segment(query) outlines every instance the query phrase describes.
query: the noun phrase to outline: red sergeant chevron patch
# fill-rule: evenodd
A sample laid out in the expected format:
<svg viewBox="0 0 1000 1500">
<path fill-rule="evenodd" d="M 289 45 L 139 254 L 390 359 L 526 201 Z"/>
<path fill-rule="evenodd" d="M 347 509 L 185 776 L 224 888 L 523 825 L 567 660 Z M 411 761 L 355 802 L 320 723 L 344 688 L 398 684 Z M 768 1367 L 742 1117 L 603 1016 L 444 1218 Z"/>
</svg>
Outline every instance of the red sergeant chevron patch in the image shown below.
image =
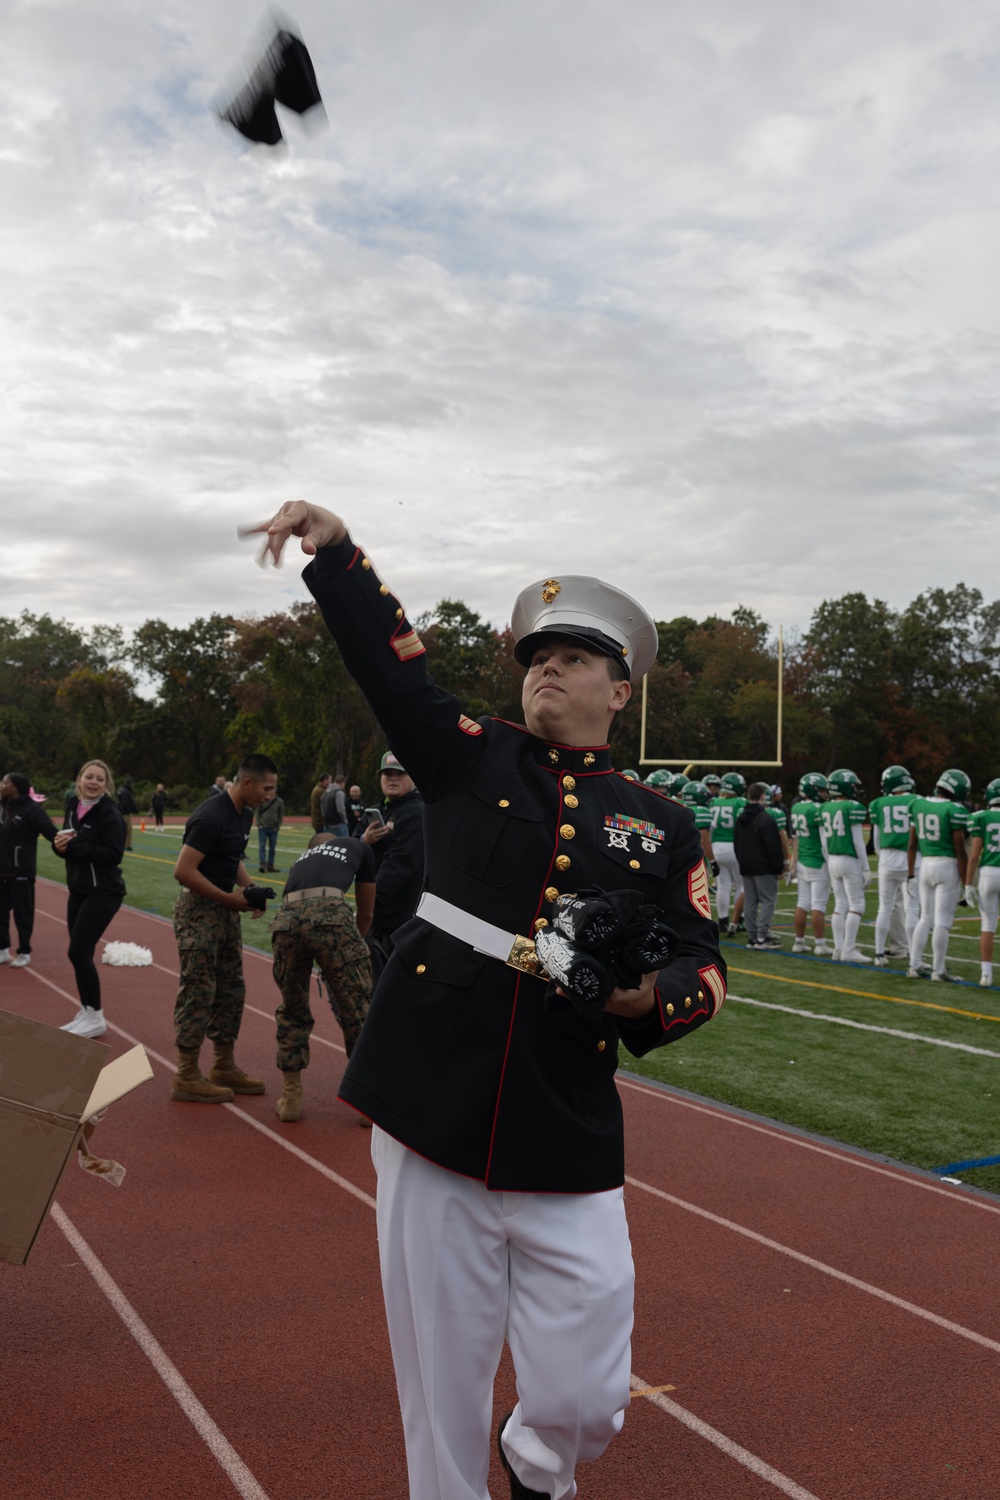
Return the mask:
<svg viewBox="0 0 1000 1500">
<path fill-rule="evenodd" d="M 390 643 L 398 658 L 403 662 L 425 652 L 425 648 L 418 634 L 412 629 L 404 634 L 391 638 Z"/>
<path fill-rule="evenodd" d="M 707 870 L 703 860 L 699 860 L 698 864 L 688 872 L 688 880 L 689 896 L 692 905 L 700 914 L 707 918 L 711 919 L 711 908 Z"/>
<path fill-rule="evenodd" d="M 483 726 L 474 720 L 465 715 L 460 715 L 458 722 L 459 728 L 465 733 L 471 736 L 475 736 L 483 733 Z"/>
<path fill-rule="evenodd" d="M 709 991 L 714 1001 L 712 1015 L 716 1015 L 721 1008 L 726 996 L 726 985 L 721 973 L 716 966 L 712 965 L 698 971 L 701 984 Z"/>
</svg>

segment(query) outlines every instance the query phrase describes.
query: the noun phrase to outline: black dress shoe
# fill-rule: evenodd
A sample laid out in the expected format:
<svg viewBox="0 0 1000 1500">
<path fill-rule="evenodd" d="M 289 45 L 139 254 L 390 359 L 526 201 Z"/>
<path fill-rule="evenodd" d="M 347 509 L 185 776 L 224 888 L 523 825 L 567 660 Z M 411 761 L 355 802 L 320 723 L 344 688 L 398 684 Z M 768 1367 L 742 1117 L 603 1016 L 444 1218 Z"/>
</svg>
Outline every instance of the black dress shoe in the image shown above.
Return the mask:
<svg viewBox="0 0 1000 1500">
<path fill-rule="evenodd" d="M 509 1480 L 511 1500 L 551 1500 L 547 1494 L 526 1487 L 515 1474 L 507 1458 L 502 1442 L 502 1434 L 513 1413 L 511 1410 L 504 1416 L 499 1425 L 497 1435 L 497 1446 L 502 1466 Z"/>
</svg>

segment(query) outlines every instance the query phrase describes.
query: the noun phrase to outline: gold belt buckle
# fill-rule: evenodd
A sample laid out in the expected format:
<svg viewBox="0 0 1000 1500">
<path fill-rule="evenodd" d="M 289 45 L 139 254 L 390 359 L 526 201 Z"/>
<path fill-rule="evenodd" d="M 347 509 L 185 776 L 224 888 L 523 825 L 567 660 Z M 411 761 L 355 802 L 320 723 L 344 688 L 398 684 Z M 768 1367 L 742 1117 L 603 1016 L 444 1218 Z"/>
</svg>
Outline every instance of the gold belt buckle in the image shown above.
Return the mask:
<svg viewBox="0 0 1000 1500">
<path fill-rule="evenodd" d="M 538 958 L 533 940 L 520 935 L 516 935 L 510 953 L 505 961 L 506 965 L 532 976 L 538 976 L 544 974 L 544 967 Z"/>
</svg>

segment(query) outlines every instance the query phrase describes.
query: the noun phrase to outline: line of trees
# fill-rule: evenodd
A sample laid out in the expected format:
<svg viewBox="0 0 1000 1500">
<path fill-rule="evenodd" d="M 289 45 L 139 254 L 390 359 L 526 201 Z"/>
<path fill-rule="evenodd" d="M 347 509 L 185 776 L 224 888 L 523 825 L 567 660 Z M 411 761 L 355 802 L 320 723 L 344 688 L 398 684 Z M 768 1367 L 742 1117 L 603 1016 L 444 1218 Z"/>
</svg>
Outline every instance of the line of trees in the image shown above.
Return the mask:
<svg viewBox="0 0 1000 1500">
<path fill-rule="evenodd" d="M 241 619 L 217 613 L 179 628 L 151 619 L 129 635 L 114 625 L 82 630 L 47 615 L 0 619 L 0 770 L 23 770 L 48 791 L 60 790 L 87 757 L 99 756 L 142 786 L 163 780 L 182 806 L 200 799 L 215 776 L 233 769 L 241 753 L 254 748 L 276 759 L 287 805 L 302 810 L 317 771 L 341 771 L 373 793 L 384 738 L 310 602 L 281 613 Z M 987 603 L 976 589 L 928 590 L 900 612 L 857 592 L 819 604 L 805 633 L 785 650 L 783 769 L 773 775 L 791 790 L 804 770 L 851 766 L 874 796 L 881 769 L 892 761 L 906 764 L 924 789 L 949 765 L 965 769 L 978 789 L 1000 771 L 1000 602 Z M 777 645 L 769 625 L 754 610 L 739 606 L 728 619 L 679 617 L 659 624 L 660 648 L 648 681 L 647 756 L 697 760 L 706 771 L 713 761 L 774 760 L 777 710 Z M 418 624 L 435 678 L 463 701 L 466 713 L 520 719 L 520 679 L 509 631 L 497 631 L 461 601 L 445 600 Z M 618 767 L 639 766 L 640 717 L 637 705 L 619 720 L 614 756 Z"/>
</svg>

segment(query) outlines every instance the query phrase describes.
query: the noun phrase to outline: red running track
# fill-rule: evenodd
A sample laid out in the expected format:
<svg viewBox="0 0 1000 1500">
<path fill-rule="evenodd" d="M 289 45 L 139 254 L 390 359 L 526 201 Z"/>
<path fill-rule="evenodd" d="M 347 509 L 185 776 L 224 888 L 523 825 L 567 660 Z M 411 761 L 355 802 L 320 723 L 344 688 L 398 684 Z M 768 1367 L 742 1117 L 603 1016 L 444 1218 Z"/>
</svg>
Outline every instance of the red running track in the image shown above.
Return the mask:
<svg viewBox="0 0 1000 1500">
<path fill-rule="evenodd" d="M 248 1003 L 239 1053 L 243 1065 L 267 1078 L 268 1095 L 217 1108 L 170 1103 L 176 953 L 169 923 L 125 908 L 107 936 L 151 947 L 154 968 L 102 970 L 112 1056 L 142 1040 L 157 1076 L 110 1111 L 93 1144 L 129 1170 L 118 1192 L 72 1167 L 26 1268 L 2 1267 L 0 1500 L 192 1500 L 294 1500 L 403 1500 L 406 1468 L 378 1282 L 369 1133 L 334 1096 L 344 1061 L 337 1024 L 320 1005 L 302 1122 L 277 1122 L 273 1011 L 277 1000 L 267 957 L 247 951 Z M 622 1079 L 628 1146 L 628 1204 L 638 1278 L 633 1400 L 622 1436 L 580 1479 L 581 1500 L 750 1500 L 784 1494 L 800 1500 L 908 1500 L 944 1496 L 996 1500 L 1000 1486 L 995 1440 L 1000 1379 L 1000 1201 L 638 1080 Z M 0 970 L 0 1007 L 59 1026 L 78 1004 L 65 954 L 64 891 L 41 881 L 32 967 Z M 496 1415 L 514 1402 L 512 1371 L 506 1358 L 497 1377 Z M 492 1495 L 506 1498 L 507 1484 L 494 1464 Z"/>
</svg>

